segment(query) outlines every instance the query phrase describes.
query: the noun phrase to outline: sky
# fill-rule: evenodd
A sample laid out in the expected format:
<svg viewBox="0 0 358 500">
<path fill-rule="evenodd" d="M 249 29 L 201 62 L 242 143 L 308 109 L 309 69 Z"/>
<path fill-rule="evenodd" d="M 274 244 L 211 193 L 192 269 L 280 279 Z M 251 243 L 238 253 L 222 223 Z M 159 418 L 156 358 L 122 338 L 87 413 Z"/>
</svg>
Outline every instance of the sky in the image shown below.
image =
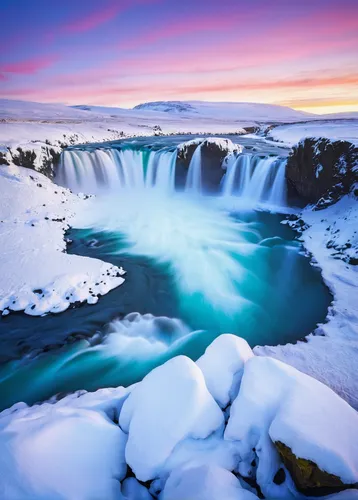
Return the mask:
<svg viewBox="0 0 358 500">
<path fill-rule="evenodd" d="M 0 0 L 1 27 L 0 34 L 0 97 L 42 102 L 130 107 L 143 102 L 167 100 L 193 100 L 259 102 L 279 104 L 315 113 L 331 113 L 358 110 L 358 0 L 64 0 Z"/>
</svg>

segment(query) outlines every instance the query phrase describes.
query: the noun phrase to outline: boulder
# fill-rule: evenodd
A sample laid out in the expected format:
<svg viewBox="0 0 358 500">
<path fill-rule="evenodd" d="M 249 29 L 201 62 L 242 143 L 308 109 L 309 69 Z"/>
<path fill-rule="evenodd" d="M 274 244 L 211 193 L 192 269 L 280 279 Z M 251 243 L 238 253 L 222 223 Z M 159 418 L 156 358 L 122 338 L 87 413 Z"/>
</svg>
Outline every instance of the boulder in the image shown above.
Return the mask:
<svg viewBox="0 0 358 500">
<path fill-rule="evenodd" d="M 334 141 L 323 138 L 318 139 L 306 138 L 297 144 L 292 150 L 288 158 L 286 170 L 286 175 L 288 182 L 291 196 L 296 195 L 306 203 L 317 203 L 320 199 L 319 208 L 336 201 L 345 194 L 349 193 L 354 185 L 358 180 L 358 148 L 349 141 Z"/>
<path fill-rule="evenodd" d="M 325 495 L 344 490 L 344 489 L 358 487 L 358 485 L 345 485 L 339 477 L 322 470 L 313 461 L 298 457 L 294 454 L 290 448 L 281 442 L 277 441 L 275 445 L 280 455 L 282 461 L 290 473 L 293 480 L 298 490 L 302 493 L 309 496 Z"/>
</svg>

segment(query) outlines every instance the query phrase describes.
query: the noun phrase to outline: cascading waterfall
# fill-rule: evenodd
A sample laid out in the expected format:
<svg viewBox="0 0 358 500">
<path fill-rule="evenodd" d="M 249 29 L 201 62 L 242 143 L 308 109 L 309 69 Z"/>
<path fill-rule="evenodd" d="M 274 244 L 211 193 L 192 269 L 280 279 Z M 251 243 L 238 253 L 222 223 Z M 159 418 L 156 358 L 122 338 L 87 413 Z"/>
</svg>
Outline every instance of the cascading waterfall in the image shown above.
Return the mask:
<svg viewBox="0 0 358 500">
<path fill-rule="evenodd" d="M 231 158 L 227 166 L 227 170 L 222 182 L 222 196 L 236 196 L 241 198 L 250 205 L 254 204 L 265 203 L 275 206 L 285 206 L 286 202 L 286 185 L 285 176 L 286 160 L 277 156 L 263 157 L 247 154 L 242 154 L 237 157 Z"/>
<path fill-rule="evenodd" d="M 163 192 L 175 192 L 175 187 L 177 156 L 177 150 L 171 151 L 165 149 L 154 151 L 145 148 L 139 149 L 126 147 L 122 149 L 99 149 L 91 151 L 72 149 L 63 153 L 60 167 L 58 171 L 57 182 L 75 192 L 82 192 L 94 194 L 122 189 L 157 189 Z M 276 156 L 265 156 L 244 153 L 237 155 L 230 155 L 225 160 L 227 167 L 221 183 L 221 196 L 230 198 L 234 197 L 239 199 L 249 206 L 264 204 L 276 207 L 286 207 L 286 181 L 285 177 L 286 159 Z M 203 194 L 202 178 L 205 173 L 205 165 L 203 165 L 202 146 L 198 145 L 193 155 L 186 176 L 185 191 L 197 195 Z"/>
<path fill-rule="evenodd" d="M 175 187 L 175 168 L 177 153 L 168 151 L 151 151 L 128 149 L 114 149 L 100 149 L 93 151 L 73 150 L 65 151 L 62 156 L 61 164 L 56 177 L 57 182 L 75 192 L 83 192 L 93 194 L 98 194 L 104 191 L 115 191 L 119 189 L 132 189 L 155 188 L 165 191 L 173 191 Z"/>
<path fill-rule="evenodd" d="M 196 149 L 194 153 L 189 166 L 185 188 L 187 192 L 201 193 L 202 189 L 202 175 L 201 171 L 202 167 L 202 163 L 201 144 Z"/>
</svg>

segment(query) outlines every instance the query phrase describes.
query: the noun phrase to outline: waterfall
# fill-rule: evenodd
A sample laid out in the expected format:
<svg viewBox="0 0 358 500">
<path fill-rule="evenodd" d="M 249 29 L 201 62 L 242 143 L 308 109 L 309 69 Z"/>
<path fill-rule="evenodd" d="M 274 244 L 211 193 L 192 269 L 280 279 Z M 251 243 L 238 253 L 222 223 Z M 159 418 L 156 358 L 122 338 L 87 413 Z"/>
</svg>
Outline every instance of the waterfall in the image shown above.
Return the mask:
<svg viewBox="0 0 358 500">
<path fill-rule="evenodd" d="M 167 191 L 171 192 L 175 190 L 175 170 L 177 154 L 176 152 L 165 152 L 159 151 L 157 152 L 151 152 L 149 157 L 146 178 L 146 187 L 151 188 L 157 188 L 163 191 Z"/>
<path fill-rule="evenodd" d="M 123 149 L 107 148 L 92 150 L 86 150 L 74 149 L 65 151 L 62 156 L 56 179 L 59 184 L 69 188 L 73 191 L 93 194 L 124 189 L 156 189 L 162 192 L 175 192 L 175 185 L 177 154 L 177 150 L 171 151 L 164 149 L 156 151 L 147 148 L 137 149 L 125 147 Z M 226 172 L 221 181 L 221 193 L 223 197 L 238 198 L 249 207 L 264 204 L 276 207 L 284 207 L 286 203 L 286 181 L 285 176 L 286 160 L 277 156 L 266 156 L 244 153 L 237 155 L 230 154 L 225 160 Z M 198 195 L 202 194 L 202 177 L 205 173 L 205 167 L 202 163 L 202 146 L 198 145 L 191 159 L 186 178 L 185 188 L 186 192 Z"/>
<path fill-rule="evenodd" d="M 202 186 L 202 180 L 201 167 L 202 169 L 201 161 L 202 157 L 201 152 L 201 144 L 196 149 L 193 155 L 189 166 L 185 188 L 186 192 L 191 192 L 200 193 Z"/>
<path fill-rule="evenodd" d="M 237 157 L 232 158 L 227 167 L 227 170 L 222 182 L 222 196 L 235 196 L 239 197 L 250 205 L 256 205 L 262 203 L 281 207 L 286 205 L 286 185 L 285 176 L 286 160 L 277 156 L 263 157 L 247 154 L 242 154 Z"/>
<path fill-rule="evenodd" d="M 99 149 L 94 151 L 72 150 L 65 151 L 62 155 L 60 165 L 56 177 L 56 183 L 69 188 L 75 192 L 82 192 L 92 194 L 98 194 L 102 192 L 115 191 L 119 189 L 141 189 L 145 187 L 159 189 L 163 191 L 173 191 L 175 187 L 175 169 L 177 152 L 162 151 L 136 150 L 127 148 L 119 150 L 115 148 L 111 149 Z"/>
<path fill-rule="evenodd" d="M 236 195 L 241 196 L 243 192 L 245 185 L 247 185 L 249 180 L 251 176 L 252 165 L 251 160 L 251 155 L 246 154 L 242 154 L 237 157 L 232 157 L 227 167 L 227 172 L 223 178 L 222 185 L 222 194 L 225 196 L 229 196 Z"/>
</svg>

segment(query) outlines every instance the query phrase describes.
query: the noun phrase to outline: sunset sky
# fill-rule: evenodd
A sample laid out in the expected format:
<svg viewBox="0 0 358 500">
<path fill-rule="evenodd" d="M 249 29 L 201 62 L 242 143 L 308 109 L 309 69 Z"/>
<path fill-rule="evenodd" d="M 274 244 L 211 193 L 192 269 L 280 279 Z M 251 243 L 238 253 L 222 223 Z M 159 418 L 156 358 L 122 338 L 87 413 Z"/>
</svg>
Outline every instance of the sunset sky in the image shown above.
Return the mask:
<svg viewBox="0 0 358 500">
<path fill-rule="evenodd" d="M 194 100 L 262 102 L 280 104 L 316 113 L 358 111 L 358 0 L 74 0 L 0 0 L 2 20 L 0 34 L 0 97 L 5 98 L 71 104 L 86 104 L 130 107 L 142 102 L 158 100 Z"/>
</svg>

